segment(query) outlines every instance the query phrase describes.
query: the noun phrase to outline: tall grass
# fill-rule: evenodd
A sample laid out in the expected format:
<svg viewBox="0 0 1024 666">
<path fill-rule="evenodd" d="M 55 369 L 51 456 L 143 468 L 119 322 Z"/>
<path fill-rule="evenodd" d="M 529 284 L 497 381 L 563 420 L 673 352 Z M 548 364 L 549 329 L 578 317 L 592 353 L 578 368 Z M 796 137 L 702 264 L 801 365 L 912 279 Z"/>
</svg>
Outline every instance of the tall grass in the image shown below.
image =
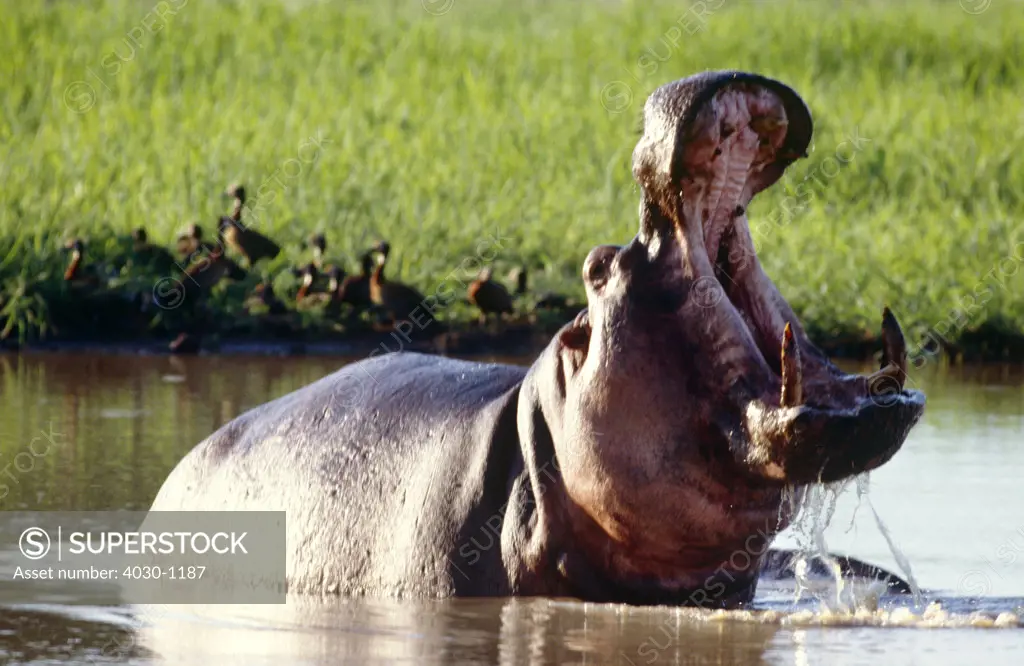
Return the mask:
<svg viewBox="0 0 1024 666">
<path fill-rule="evenodd" d="M 92 254 L 103 258 L 123 246 L 119 238 L 140 224 L 168 245 L 181 224 L 198 219 L 207 224 L 228 207 L 218 194 L 229 181 L 242 180 L 253 191 L 288 165 L 288 174 L 265 186 L 259 228 L 288 246 L 264 272 L 276 274 L 302 256 L 301 241 L 314 229 L 326 230 L 333 258 L 352 257 L 380 236 L 396 247 L 393 275 L 429 291 L 497 227 L 508 239 L 498 264 L 532 264 L 537 287 L 581 294 L 578 269 L 587 251 L 598 242 L 623 242 L 635 233 L 638 195 L 629 170 L 644 98 L 656 86 L 707 68 L 742 68 L 780 78 L 803 94 L 817 120 L 813 151 L 751 207 L 751 221 L 773 220 L 758 242 L 762 262 L 809 326 L 823 336 L 876 329 L 882 303 L 890 303 L 915 336 L 940 326 L 952 342 L 978 326 L 1024 331 L 1024 159 L 1024 4 L 997 0 L 978 16 L 966 13 L 956 2 L 725 2 L 695 25 L 686 2 L 456 2 L 443 16 L 430 15 L 416 2 L 168 2 L 157 21 L 150 5 L 119 0 L 25 3 L 3 0 L 0 62 L 0 280 L 9 305 L 16 290 L 60 279 L 60 240 L 73 233 L 89 237 Z M 837 170 L 829 159 L 849 135 L 864 137 L 863 148 Z M 325 141 L 314 163 L 292 164 L 304 142 L 318 133 Z M 953 326 L 966 296 L 985 292 L 991 293 Z"/>
</svg>

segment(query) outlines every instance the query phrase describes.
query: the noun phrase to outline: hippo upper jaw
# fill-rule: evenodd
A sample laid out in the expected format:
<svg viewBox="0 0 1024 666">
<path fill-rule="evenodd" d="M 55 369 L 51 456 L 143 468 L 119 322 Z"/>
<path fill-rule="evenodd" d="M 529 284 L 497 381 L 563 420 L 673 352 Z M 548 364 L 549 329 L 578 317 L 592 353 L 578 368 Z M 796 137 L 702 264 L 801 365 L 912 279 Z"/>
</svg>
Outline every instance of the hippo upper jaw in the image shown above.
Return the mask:
<svg viewBox="0 0 1024 666">
<path fill-rule="evenodd" d="M 643 188 L 639 242 L 647 248 L 667 287 L 680 291 L 682 327 L 695 346 L 707 354 L 708 374 L 722 394 L 713 418 L 738 462 L 754 474 L 770 481 L 793 484 L 838 480 L 877 467 L 893 456 L 923 412 L 925 399 L 920 392 L 905 389 L 907 349 L 896 318 L 885 308 L 882 325 L 884 346 L 881 370 L 869 377 L 842 374 L 808 338 L 795 314 L 763 270 L 756 253 L 746 211 L 753 196 L 776 181 L 791 162 L 803 156 L 810 141 L 812 123 L 808 109 L 796 93 L 779 82 L 755 75 L 723 72 L 694 77 L 657 89 L 645 106 L 644 134 L 634 152 L 634 175 Z"/>
</svg>

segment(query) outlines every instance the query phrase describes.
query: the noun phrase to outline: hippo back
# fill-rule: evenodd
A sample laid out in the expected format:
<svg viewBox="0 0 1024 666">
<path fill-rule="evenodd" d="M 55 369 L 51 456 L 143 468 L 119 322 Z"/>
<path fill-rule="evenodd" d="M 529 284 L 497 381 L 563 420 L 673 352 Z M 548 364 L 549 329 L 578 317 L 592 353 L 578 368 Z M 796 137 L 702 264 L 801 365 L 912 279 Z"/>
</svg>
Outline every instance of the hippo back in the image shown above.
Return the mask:
<svg viewBox="0 0 1024 666">
<path fill-rule="evenodd" d="M 507 498 L 506 488 L 510 472 L 521 458 L 515 424 L 515 403 L 526 368 L 468 362 L 403 352 L 354 363 L 308 386 L 240 415 L 195 447 L 172 472 L 154 502 L 152 510 L 287 510 L 288 590 L 308 593 L 443 596 L 459 592 L 447 559 L 464 534 L 498 510 Z M 475 593 L 503 593 L 508 578 L 496 571 L 489 588 Z"/>
</svg>

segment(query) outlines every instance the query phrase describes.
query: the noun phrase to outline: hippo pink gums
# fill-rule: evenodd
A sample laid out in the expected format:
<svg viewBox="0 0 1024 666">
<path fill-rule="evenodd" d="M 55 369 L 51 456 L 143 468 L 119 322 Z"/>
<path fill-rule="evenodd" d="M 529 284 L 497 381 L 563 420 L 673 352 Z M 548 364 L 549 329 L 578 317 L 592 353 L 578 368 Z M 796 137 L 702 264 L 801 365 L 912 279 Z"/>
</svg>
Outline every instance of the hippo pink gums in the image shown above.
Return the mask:
<svg viewBox="0 0 1024 666">
<path fill-rule="evenodd" d="M 900 447 L 925 408 L 923 394 L 905 389 L 906 353 L 900 326 L 886 309 L 883 319 L 883 368 L 871 377 L 844 375 L 810 342 L 795 314 L 763 270 L 755 253 L 745 210 L 753 196 L 778 180 L 788 165 L 805 154 L 812 135 L 812 117 L 799 95 L 781 83 L 749 73 L 709 72 L 663 86 L 645 104 L 644 133 L 633 154 L 633 175 L 642 188 L 639 233 L 626 247 L 597 246 L 582 265 L 588 308 L 559 332 L 530 368 L 472 363 L 405 352 L 362 361 L 238 417 L 198 445 L 173 471 L 154 502 L 153 510 L 287 510 L 289 588 L 295 594 L 450 596 L 549 595 L 604 601 L 731 607 L 752 599 L 758 575 L 785 560 L 767 546 L 792 518 L 786 489 L 847 478 L 884 464 Z M 841 560 L 854 573 L 901 581 L 856 560 Z"/>
</svg>

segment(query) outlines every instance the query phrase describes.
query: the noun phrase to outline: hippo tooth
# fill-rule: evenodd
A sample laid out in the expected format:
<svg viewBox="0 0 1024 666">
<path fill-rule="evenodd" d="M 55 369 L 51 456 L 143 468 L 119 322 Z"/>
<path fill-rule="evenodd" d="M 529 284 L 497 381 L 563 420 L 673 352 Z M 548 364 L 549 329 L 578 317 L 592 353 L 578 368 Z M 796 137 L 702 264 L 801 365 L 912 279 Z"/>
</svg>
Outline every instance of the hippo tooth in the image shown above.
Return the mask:
<svg viewBox="0 0 1024 666">
<path fill-rule="evenodd" d="M 904 335 L 898 322 L 888 306 L 883 308 L 882 329 L 883 352 L 880 367 L 884 368 L 892 363 L 899 371 L 897 379 L 902 390 L 905 381 L 907 369 L 907 355 Z"/>
<path fill-rule="evenodd" d="M 780 403 L 782 407 L 794 407 L 802 404 L 802 385 L 800 353 L 794 337 L 790 323 L 786 322 L 781 350 L 781 362 L 782 384 Z"/>
<path fill-rule="evenodd" d="M 590 327 L 589 316 L 588 310 L 585 308 L 579 312 L 574 319 L 573 327 L 589 331 Z"/>
<path fill-rule="evenodd" d="M 902 390 L 905 381 L 906 375 L 905 371 L 900 369 L 895 363 L 888 363 L 879 370 L 866 377 L 869 388 L 873 386 L 877 387 L 884 386 L 876 383 L 885 378 L 890 378 L 896 381 Z"/>
</svg>

